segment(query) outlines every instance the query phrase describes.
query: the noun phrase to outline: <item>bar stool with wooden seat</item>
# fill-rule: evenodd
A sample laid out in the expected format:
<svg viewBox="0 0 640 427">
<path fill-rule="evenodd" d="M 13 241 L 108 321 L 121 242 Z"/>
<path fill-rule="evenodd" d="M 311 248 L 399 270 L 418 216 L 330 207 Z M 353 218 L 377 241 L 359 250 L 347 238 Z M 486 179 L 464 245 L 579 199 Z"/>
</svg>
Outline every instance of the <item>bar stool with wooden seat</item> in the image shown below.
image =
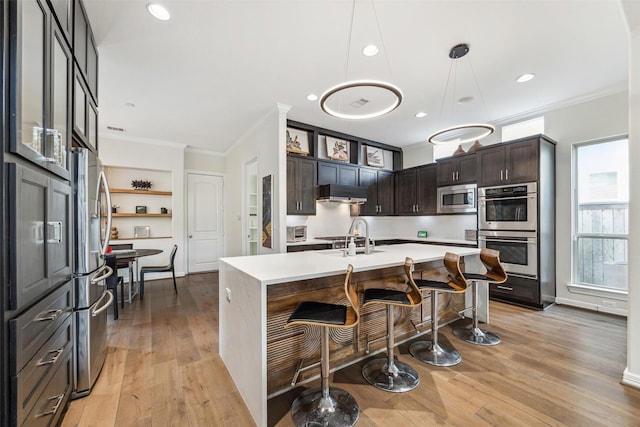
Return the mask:
<svg viewBox="0 0 640 427">
<path fill-rule="evenodd" d="M 321 387 L 317 387 L 306 390 L 295 399 L 291 408 L 292 416 L 296 426 L 353 426 L 359 417 L 360 409 L 352 395 L 341 389 L 329 386 L 329 328 L 352 328 L 359 323 L 358 297 L 355 287 L 350 280 L 353 270 L 353 266 L 349 264 L 344 283 L 344 290 L 350 306 L 312 301 L 304 301 L 299 304 L 287 321 L 285 328 L 294 325 L 313 325 L 322 327 L 321 340 Z"/>
<path fill-rule="evenodd" d="M 465 292 L 468 286 L 467 282 L 460 269 L 459 261 L 460 259 L 459 255 L 453 253 L 447 252 L 444 257 L 444 265 L 448 273 L 449 282 L 444 282 L 422 279 L 415 279 L 416 286 L 422 291 L 431 291 L 431 341 L 418 341 L 413 343 L 410 347 L 410 353 L 417 359 L 429 364 L 437 366 L 452 366 L 461 362 L 462 358 L 458 351 L 452 345 L 439 342 L 438 335 L 439 328 L 438 309 L 438 293 L 460 293 Z"/>
<path fill-rule="evenodd" d="M 362 375 L 368 382 L 377 388 L 391 392 L 405 392 L 414 389 L 419 383 L 419 375 L 412 367 L 405 363 L 394 359 L 394 318 L 393 311 L 395 306 L 408 307 L 416 306 L 422 303 L 422 294 L 411 278 L 411 271 L 413 267 L 413 260 L 407 256 L 404 266 L 406 274 L 409 278 L 408 282 L 409 290 L 405 291 L 390 289 L 371 288 L 365 290 L 363 300 L 363 307 L 372 304 L 382 304 L 387 306 L 387 333 L 386 337 L 387 343 L 387 357 L 374 359 L 366 364 L 362 369 Z"/>
<path fill-rule="evenodd" d="M 468 273 L 464 273 L 465 278 L 472 282 L 473 301 L 472 312 L 473 323 L 471 328 L 457 328 L 453 330 L 453 334 L 457 337 L 471 343 L 476 344 L 489 346 L 499 344 L 501 341 L 498 335 L 478 327 L 478 282 L 495 283 L 504 283 L 507 279 L 507 275 L 500 262 L 499 257 L 499 251 L 486 248 L 481 248 L 480 258 L 486 269 L 485 274 Z"/>
</svg>

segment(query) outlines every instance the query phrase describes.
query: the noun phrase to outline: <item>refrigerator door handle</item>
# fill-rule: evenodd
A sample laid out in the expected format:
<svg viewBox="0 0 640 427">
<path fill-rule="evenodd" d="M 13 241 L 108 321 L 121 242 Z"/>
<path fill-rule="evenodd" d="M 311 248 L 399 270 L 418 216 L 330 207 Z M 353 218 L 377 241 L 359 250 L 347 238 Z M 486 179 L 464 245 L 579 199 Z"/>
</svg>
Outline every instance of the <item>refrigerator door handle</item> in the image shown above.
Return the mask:
<svg viewBox="0 0 640 427">
<path fill-rule="evenodd" d="M 112 268 L 106 265 L 103 265 L 95 274 L 90 280 L 91 285 L 92 284 L 96 284 L 101 281 L 111 276 L 113 272 Z M 100 274 L 103 273 L 104 271 L 104 274 Z"/>
<path fill-rule="evenodd" d="M 107 301 L 102 307 L 92 310 L 90 314 L 91 314 L 92 317 L 98 316 L 97 315 L 106 310 L 107 310 L 113 301 L 114 297 L 110 290 L 107 290 L 101 298 L 100 301 L 106 297 L 104 296 L 109 297 Z"/>
<path fill-rule="evenodd" d="M 109 186 L 104 171 L 100 171 L 96 192 L 96 205 L 100 203 L 100 190 L 101 182 L 104 186 L 105 194 L 106 198 L 107 212 L 107 226 L 105 232 L 104 241 L 100 254 L 104 257 L 107 252 L 108 247 L 110 242 L 110 235 L 112 224 L 112 219 L 111 198 Z M 100 206 L 96 206 L 96 212 L 100 213 Z"/>
</svg>

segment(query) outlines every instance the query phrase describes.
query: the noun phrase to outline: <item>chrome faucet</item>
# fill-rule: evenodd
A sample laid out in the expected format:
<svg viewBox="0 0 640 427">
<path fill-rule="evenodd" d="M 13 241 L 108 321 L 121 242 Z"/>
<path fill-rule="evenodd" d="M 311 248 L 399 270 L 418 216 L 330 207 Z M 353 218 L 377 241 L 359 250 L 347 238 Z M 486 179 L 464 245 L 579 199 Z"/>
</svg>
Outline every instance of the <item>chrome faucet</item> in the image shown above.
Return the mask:
<svg viewBox="0 0 640 427">
<path fill-rule="evenodd" d="M 368 224 L 365 219 L 360 217 L 353 218 L 353 220 L 347 234 L 345 238 L 345 250 L 347 246 L 346 246 L 348 238 L 354 236 L 355 229 L 357 224 L 361 222 L 365 224 L 365 254 L 370 254 L 370 244 L 369 235 Z"/>
</svg>

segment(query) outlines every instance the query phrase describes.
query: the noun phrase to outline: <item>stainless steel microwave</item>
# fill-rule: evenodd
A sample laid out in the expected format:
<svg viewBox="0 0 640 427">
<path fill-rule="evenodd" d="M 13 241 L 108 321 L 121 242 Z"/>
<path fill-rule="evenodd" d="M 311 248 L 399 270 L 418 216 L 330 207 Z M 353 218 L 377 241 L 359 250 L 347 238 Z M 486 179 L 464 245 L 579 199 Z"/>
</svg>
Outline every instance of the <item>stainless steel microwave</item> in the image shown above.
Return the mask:
<svg viewBox="0 0 640 427">
<path fill-rule="evenodd" d="M 287 242 L 290 243 L 301 242 L 306 241 L 307 226 L 287 226 Z"/>
<path fill-rule="evenodd" d="M 466 184 L 464 185 L 459 185 L 443 187 L 439 187 L 437 190 L 438 201 L 437 206 L 437 213 L 442 214 L 469 213 L 473 213 L 477 212 L 476 196 L 477 184 Z"/>
</svg>

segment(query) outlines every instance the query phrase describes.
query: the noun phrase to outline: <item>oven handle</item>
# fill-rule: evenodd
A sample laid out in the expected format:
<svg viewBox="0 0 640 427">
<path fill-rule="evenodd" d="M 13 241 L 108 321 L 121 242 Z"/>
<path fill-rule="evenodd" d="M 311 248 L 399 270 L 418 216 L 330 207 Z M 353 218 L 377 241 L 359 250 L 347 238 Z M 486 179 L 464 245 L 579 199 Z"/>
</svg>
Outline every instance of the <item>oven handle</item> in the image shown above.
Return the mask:
<svg viewBox="0 0 640 427">
<path fill-rule="evenodd" d="M 478 236 L 478 240 L 481 241 L 487 241 L 505 243 L 519 243 L 536 244 L 536 238 L 520 238 L 522 239 L 514 238 L 499 238 L 493 237 L 489 238 L 482 236 Z"/>
<path fill-rule="evenodd" d="M 505 197 L 491 197 L 481 196 L 478 198 L 482 200 L 480 201 L 485 201 L 504 200 L 508 200 L 529 199 L 534 199 L 538 196 L 535 194 L 530 194 L 525 196 Z"/>
</svg>

